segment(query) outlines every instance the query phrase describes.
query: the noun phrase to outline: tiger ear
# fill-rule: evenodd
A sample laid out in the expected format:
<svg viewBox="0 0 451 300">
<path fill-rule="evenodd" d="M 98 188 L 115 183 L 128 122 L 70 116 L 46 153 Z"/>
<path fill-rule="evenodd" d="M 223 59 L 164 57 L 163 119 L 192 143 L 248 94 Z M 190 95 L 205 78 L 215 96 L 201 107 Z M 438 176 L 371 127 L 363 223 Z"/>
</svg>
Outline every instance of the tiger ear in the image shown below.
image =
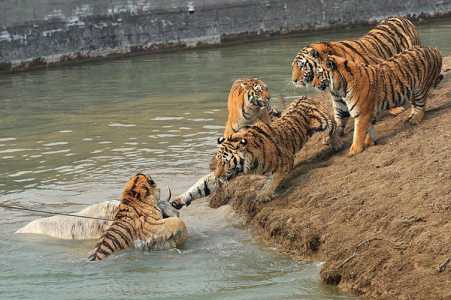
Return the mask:
<svg viewBox="0 0 451 300">
<path fill-rule="evenodd" d="M 310 55 L 314 58 L 319 58 L 319 53 L 316 49 L 312 49 L 310 53 Z"/>
<path fill-rule="evenodd" d="M 220 144 L 222 144 L 225 140 L 225 138 L 224 137 L 220 137 L 217 139 L 217 143 Z"/>
<path fill-rule="evenodd" d="M 246 145 L 247 144 L 247 140 L 243 138 L 243 139 L 240 140 L 240 144 L 242 145 Z"/>
<path fill-rule="evenodd" d="M 326 65 L 328 69 L 332 70 L 336 70 L 337 68 L 336 62 L 332 60 L 328 59 L 330 60 L 327 60 Z"/>
</svg>

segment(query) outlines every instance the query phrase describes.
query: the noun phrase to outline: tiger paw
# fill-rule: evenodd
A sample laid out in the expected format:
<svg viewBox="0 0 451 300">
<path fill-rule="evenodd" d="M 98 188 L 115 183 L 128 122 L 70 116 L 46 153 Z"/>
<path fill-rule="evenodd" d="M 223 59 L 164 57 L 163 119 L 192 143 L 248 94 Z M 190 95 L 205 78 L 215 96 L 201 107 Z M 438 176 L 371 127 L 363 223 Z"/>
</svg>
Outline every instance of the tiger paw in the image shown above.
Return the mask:
<svg viewBox="0 0 451 300">
<path fill-rule="evenodd" d="M 256 200 L 259 203 L 266 203 L 272 201 L 272 200 L 274 196 L 273 194 L 262 193 L 257 195 Z"/>
<path fill-rule="evenodd" d="M 357 146 L 353 144 L 350 149 L 347 155 L 349 157 L 355 156 L 356 155 L 362 152 L 363 152 L 364 148 L 363 146 Z"/>
<path fill-rule="evenodd" d="M 179 197 L 176 197 L 174 200 L 170 201 L 171 206 L 176 209 L 179 210 L 183 207 L 185 206 L 189 206 L 191 203 L 191 201 L 186 201 L 188 202 L 183 201 L 183 199 Z"/>
<path fill-rule="evenodd" d="M 423 119 L 424 115 L 424 112 L 417 112 L 410 115 L 407 121 L 412 125 L 415 125 L 413 126 L 420 124 Z"/>
<path fill-rule="evenodd" d="M 366 146 L 370 146 L 375 145 L 377 144 L 375 140 L 374 141 L 368 133 L 365 139 L 365 142 L 364 142 Z"/>
</svg>

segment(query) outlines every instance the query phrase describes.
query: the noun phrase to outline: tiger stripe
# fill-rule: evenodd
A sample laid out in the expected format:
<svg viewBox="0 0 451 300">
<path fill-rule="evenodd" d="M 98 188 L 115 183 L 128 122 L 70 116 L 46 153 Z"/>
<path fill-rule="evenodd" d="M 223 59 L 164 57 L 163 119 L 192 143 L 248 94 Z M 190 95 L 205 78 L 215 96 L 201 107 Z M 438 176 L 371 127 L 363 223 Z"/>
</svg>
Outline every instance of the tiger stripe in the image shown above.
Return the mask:
<svg viewBox="0 0 451 300">
<path fill-rule="evenodd" d="M 112 224 L 102 236 L 88 258 L 90 261 L 101 260 L 115 252 L 129 247 L 133 245 L 135 240 L 143 240 L 150 235 L 151 225 L 160 224 L 159 222 L 162 218 L 160 209 L 158 207 L 158 201 L 155 196 L 156 183 L 150 177 L 143 174 L 137 174 L 128 181 L 122 195 L 122 199 Z"/>
<path fill-rule="evenodd" d="M 313 43 L 301 49 L 292 61 L 292 80 L 297 86 L 302 85 L 310 85 L 321 90 L 325 90 L 329 85 L 327 78 L 319 65 L 325 61 L 328 55 L 340 56 L 350 61 L 366 64 L 378 64 L 387 59 L 407 49 L 421 46 L 419 35 L 413 23 L 405 17 L 391 17 L 382 21 L 365 35 L 356 40 L 352 40 L 324 42 Z M 349 116 L 345 111 L 345 107 L 339 103 L 343 100 L 341 95 L 331 92 L 331 99 L 334 110 L 334 116 L 338 126 L 337 133 L 342 136 Z"/>
<path fill-rule="evenodd" d="M 423 120 L 427 96 L 431 88 L 435 87 L 443 77 L 440 73 L 442 65 L 442 56 L 437 48 L 423 48 L 417 47 L 404 51 L 381 63 L 372 65 L 366 65 L 347 60 L 342 57 L 330 56 L 321 66 L 325 71 L 330 82 L 331 93 L 342 96 L 351 116 L 356 119 L 355 124 L 353 143 L 350 150 L 349 155 L 353 155 L 363 151 L 365 145 L 372 145 L 375 141 L 375 131 L 373 127 L 376 117 L 383 111 L 395 107 L 403 106 L 409 101 L 411 105 L 411 112 L 408 120 L 413 124 L 418 124 Z"/>
<path fill-rule="evenodd" d="M 179 209 L 185 206 L 189 206 L 193 200 L 194 200 L 206 197 L 216 190 L 217 186 L 216 178 L 213 173 L 209 173 L 201 178 L 186 191 L 180 195 L 174 198 L 171 202 L 171 204 L 174 208 Z"/>
<path fill-rule="evenodd" d="M 270 94 L 267 86 L 265 82 L 256 78 L 245 78 L 243 79 L 238 79 L 234 81 L 228 95 L 228 116 L 224 132 L 224 137 L 229 136 L 239 131 L 241 127 L 253 125 L 258 120 L 268 123 L 271 123 L 272 118 L 280 116 L 279 112 L 271 106 L 270 99 Z"/>
<path fill-rule="evenodd" d="M 339 146 L 335 138 L 336 125 L 334 119 L 329 116 L 327 109 L 319 103 L 306 97 L 302 97 L 291 103 L 282 114 L 280 118 L 276 119 L 269 125 L 259 121 L 255 125 L 244 128 L 232 136 L 219 141 L 220 145 L 216 155 L 216 164 L 214 175 L 219 182 L 227 182 L 240 174 L 253 174 L 270 175 L 270 179 L 266 183 L 264 187 L 257 197 L 259 200 L 266 201 L 270 199 L 276 189 L 293 168 L 295 154 L 300 151 L 309 138 L 316 132 L 325 131 L 330 138 L 334 148 Z"/>
</svg>

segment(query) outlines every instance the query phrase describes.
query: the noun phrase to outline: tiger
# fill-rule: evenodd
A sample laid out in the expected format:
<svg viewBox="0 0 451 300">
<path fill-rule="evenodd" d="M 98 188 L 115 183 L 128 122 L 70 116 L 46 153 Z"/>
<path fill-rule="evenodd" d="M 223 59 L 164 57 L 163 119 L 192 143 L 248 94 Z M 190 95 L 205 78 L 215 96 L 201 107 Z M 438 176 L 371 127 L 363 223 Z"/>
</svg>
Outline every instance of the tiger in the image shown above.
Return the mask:
<svg viewBox="0 0 451 300">
<path fill-rule="evenodd" d="M 315 132 L 325 131 L 333 142 L 331 146 L 335 150 L 340 147 L 340 140 L 335 137 L 336 124 L 333 118 L 329 116 L 327 108 L 320 103 L 309 98 L 303 96 L 288 105 L 280 117 L 276 119 L 269 125 L 260 121 L 251 126 L 247 126 L 231 136 L 218 138 L 218 149 L 216 153 L 214 171 L 203 177 L 186 192 L 180 196 L 175 198 L 171 203 L 177 210 L 189 204 L 192 200 L 210 195 L 220 186 L 228 182 L 233 178 L 242 174 L 253 174 L 270 175 L 270 179 L 265 185 L 262 192 L 257 197 L 258 201 L 266 202 L 273 198 L 276 189 L 293 168 L 295 155 Z"/>
<path fill-rule="evenodd" d="M 94 261 L 101 260 L 115 252 L 132 246 L 137 248 L 152 249 L 160 249 L 180 246 L 187 239 L 187 231 L 184 222 L 178 218 L 169 218 L 163 219 L 162 214 L 158 206 L 158 189 L 154 180 L 149 176 L 139 173 L 127 182 L 123 191 L 120 203 L 111 225 L 102 236 L 87 259 Z"/>
<path fill-rule="evenodd" d="M 411 111 L 408 120 L 412 125 L 418 124 L 422 121 L 425 109 L 426 99 L 431 88 L 437 86 L 443 77 L 440 73 L 442 65 L 442 56 L 437 48 L 411 48 L 379 64 L 373 65 L 366 65 L 357 63 L 338 56 L 329 56 L 322 66 L 329 79 L 331 93 L 344 99 L 346 107 L 354 121 L 354 131 L 353 142 L 348 155 L 352 156 L 363 151 L 365 146 L 370 146 L 376 142 L 376 133 L 373 126 L 379 113 L 392 107 L 403 106 L 408 100 L 411 105 Z"/>
<path fill-rule="evenodd" d="M 320 42 L 311 44 L 301 49 L 294 58 L 291 65 L 292 71 L 291 79 L 296 86 L 302 86 L 311 85 L 320 90 L 324 90 L 329 86 L 328 82 L 319 76 L 318 67 L 322 61 L 323 63 L 329 54 L 342 57 L 350 61 L 366 64 L 378 64 L 404 50 L 416 47 L 421 47 L 421 42 L 415 26 L 411 21 L 404 17 L 391 17 L 382 21 L 374 28 L 370 30 L 367 34 L 356 40 L 350 40 L 330 42 Z M 337 133 L 339 136 L 343 135 L 347 121 L 350 116 L 343 99 L 337 95 L 331 94 L 335 120 L 338 126 Z M 395 115 L 401 112 L 403 108 L 393 108 L 388 111 Z"/>
<path fill-rule="evenodd" d="M 264 81 L 256 78 L 246 78 L 242 79 L 238 79 L 234 81 L 228 95 L 228 117 L 225 126 L 224 133 L 224 137 L 228 137 L 237 132 L 238 132 L 241 127 L 253 125 L 258 120 L 270 124 L 272 119 L 280 116 L 280 112 L 279 112 L 271 106 L 269 89 Z"/>
</svg>

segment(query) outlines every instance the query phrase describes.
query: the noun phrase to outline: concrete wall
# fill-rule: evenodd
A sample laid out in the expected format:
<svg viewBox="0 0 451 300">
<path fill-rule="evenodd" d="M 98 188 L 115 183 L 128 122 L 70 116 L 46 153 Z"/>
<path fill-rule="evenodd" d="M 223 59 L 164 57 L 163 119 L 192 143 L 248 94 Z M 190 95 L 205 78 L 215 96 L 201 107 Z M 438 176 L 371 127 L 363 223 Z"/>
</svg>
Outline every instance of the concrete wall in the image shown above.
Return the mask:
<svg viewBox="0 0 451 300">
<path fill-rule="evenodd" d="M 73 61 L 160 51 L 167 48 L 193 47 L 212 44 L 220 44 L 234 39 L 255 37 L 304 31 L 345 25 L 370 23 L 385 17 L 395 15 L 405 15 L 429 17 L 442 15 L 451 13 L 451 0 L 430 1 L 426 0 L 394 0 L 388 1 L 366 0 L 195 0 L 189 1 L 181 0 L 0 0 L 0 71 L 16 71 Z"/>
</svg>

